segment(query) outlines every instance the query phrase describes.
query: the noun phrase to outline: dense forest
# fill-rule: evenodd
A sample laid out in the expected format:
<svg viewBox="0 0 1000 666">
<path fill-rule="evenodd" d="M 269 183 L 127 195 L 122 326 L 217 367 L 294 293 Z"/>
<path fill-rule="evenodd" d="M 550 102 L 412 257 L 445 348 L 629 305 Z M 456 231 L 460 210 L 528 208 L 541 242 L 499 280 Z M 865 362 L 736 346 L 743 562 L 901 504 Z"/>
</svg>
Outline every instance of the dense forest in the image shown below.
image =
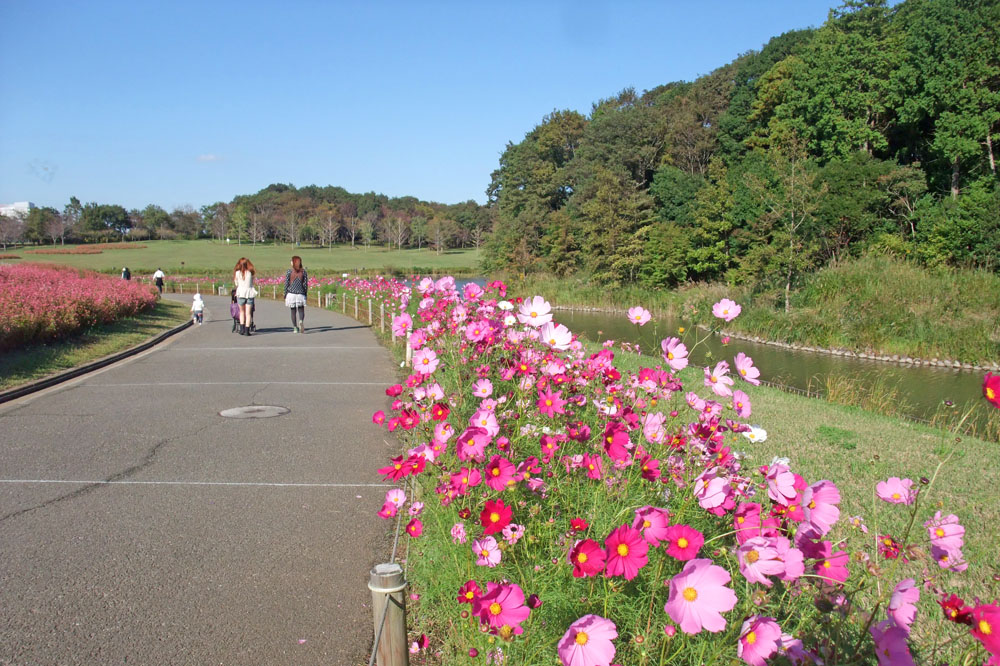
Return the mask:
<svg viewBox="0 0 1000 666">
<path fill-rule="evenodd" d="M 1000 190 L 996 162 L 1000 129 L 1000 4 L 995 0 L 907 0 L 891 7 L 883 0 L 851 1 L 832 11 L 821 28 L 789 32 L 692 82 L 672 82 L 640 94 L 631 88 L 594 103 L 588 117 L 572 110 L 552 111 L 518 143 L 508 144 L 487 192 L 498 219 L 484 247 L 487 267 L 583 275 L 602 284 L 638 284 L 652 288 L 699 280 L 721 280 L 785 292 L 809 271 L 868 251 L 906 257 L 925 264 L 1000 268 Z"/>
<path fill-rule="evenodd" d="M 426 247 L 440 252 L 455 247 L 479 247 L 492 225 L 493 211 L 472 201 L 451 205 L 423 201 L 410 197 L 390 197 L 377 193 L 353 194 L 340 187 L 312 185 L 300 188 L 283 184 L 273 184 L 252 195 L 238 195 L 230 202 L 217 202 L 197 210 L 183 206 L 170 212 L 152 204 L 143 209 L 127 210 L 118 204 L 82 203 L 74 197 L 61 212 L 51 207 L 35 208 L 20 217 L 0 217 L 0 240 L 4 245 L 16 243 L 99 242 L 118 240 L 229 238 L 236 243 L 279 242 L 296 243 L 309 242 L 327 246 L 338 242 L 367 247 L 373 244 L 400 249 Z"/>
</svg>

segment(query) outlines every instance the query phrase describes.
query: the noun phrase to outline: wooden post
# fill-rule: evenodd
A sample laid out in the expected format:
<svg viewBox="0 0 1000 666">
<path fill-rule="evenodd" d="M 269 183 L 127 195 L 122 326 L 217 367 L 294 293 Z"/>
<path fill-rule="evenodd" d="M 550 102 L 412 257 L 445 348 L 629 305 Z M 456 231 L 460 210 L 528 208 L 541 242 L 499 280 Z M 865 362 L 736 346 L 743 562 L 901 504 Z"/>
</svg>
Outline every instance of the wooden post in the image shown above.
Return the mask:
<svg viewBox="0 0 1000 666">
<path fill-rule="evenodd" d="M 406 347 L 405 362 L 407 367 L 412 367 L 412 350 L 408 336 L 406 342 Z"/>
<path fill-rule="evenodd" d="M 376 642 L 374 649 L 378 666 L 409 666 L 406 626 L 405 592 L 406 586 L 401 565 L 394 563 L 376 564 L 370 572 L 370 580 L 368 586 L 372 594 L 372 602 L 375 638 Z"/>
<path fill-rule="evenodd" d="M 272 298 L 275 299 L 276 299 L 276 285 L 272 285 Z"/>
<path fill-rule="evenodd" d="M 346 313 L 346 293 L 345 291 L 342 295 L 342 309 L 343 313 Z"/>
<path fill-rule="evenodd" d="M 380 304 L 380 329 L 383 335 L 385 331 L 384 308 L 384 302 Z"/>
<path fill-rule="evenodd" d="M 317 294 L 317 307 L 321 307 L 321 295 L 318 291 Z"/>
<path fill-rule="evenodd" d="M 359 296 L 355 295 L 354 300 L 354 318 L 357 320 L 359 316 L 358 307 L 358 297 Z"/>
<path fill-rule="evenodd" d="M 371 299 L 369 298 L 367 302 L 368 304 L 368 324 L 372 326 L 373 320 L 373 316 Z"/>
</svg>

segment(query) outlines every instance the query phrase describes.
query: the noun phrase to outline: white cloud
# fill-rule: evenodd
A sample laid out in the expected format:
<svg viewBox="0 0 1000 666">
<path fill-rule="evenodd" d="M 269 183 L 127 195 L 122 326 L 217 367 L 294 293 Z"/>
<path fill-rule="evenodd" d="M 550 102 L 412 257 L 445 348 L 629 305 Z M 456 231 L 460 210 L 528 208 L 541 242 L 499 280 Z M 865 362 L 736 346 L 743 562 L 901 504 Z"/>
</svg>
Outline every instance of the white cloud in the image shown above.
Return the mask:
<svg viewBox="0 0 1000 666">
<path fill-rule="evenodd" d="M 197 161 L 202 162 L 212 162 L 221 161 L 222 157 L 214 154 L 202 154 L 197 157 Z"/>
</svg>

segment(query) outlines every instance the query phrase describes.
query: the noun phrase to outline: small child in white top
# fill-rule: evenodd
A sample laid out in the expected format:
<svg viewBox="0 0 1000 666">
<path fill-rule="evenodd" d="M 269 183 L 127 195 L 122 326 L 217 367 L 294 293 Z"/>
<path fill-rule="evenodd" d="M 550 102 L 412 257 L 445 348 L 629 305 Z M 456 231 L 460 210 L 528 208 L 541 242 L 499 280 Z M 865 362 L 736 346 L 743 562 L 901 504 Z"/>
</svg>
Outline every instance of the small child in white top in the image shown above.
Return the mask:
<svg viewBox="0 0 1000 666">
<path fill-rule="evenodd" d="M 193 314 L 193 321 L 197 322 L 200 326 L 203 322 L 204 302 L 199 292 L 194 294 L 191 310 Z"/>
</svg>

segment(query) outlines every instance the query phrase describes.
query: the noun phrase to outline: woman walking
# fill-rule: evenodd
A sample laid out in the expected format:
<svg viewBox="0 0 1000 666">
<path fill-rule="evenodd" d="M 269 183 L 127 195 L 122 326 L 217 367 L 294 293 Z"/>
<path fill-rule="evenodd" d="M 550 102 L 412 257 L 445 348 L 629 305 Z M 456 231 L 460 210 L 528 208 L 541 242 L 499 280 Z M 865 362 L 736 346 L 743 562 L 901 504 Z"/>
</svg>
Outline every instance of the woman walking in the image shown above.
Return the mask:
<svg viewBox="0 0 1000 666">
<path fill-rule="evenodd" d="M 304 320 L 308 286 L 308 275 L 302 264 L 300 256 L 293 256 L 291 260 L 291 268 L 286 272 L 284 288 L 285 304 L 290 309 L 293 332 L 305 333 Z"/>
<path fill-rule="evenodd" d="M 235 266 L 234 275 L 234 282 L 236 289 L 237 304 L 239 309 L 239 321 L 240 327 L 239 334 L 251 336 L 251 313 L 257 292 L 254 286 L 254 280 L 255 270 L 253 264 L 246 258 L 240 258 Z"/>
</svg>

